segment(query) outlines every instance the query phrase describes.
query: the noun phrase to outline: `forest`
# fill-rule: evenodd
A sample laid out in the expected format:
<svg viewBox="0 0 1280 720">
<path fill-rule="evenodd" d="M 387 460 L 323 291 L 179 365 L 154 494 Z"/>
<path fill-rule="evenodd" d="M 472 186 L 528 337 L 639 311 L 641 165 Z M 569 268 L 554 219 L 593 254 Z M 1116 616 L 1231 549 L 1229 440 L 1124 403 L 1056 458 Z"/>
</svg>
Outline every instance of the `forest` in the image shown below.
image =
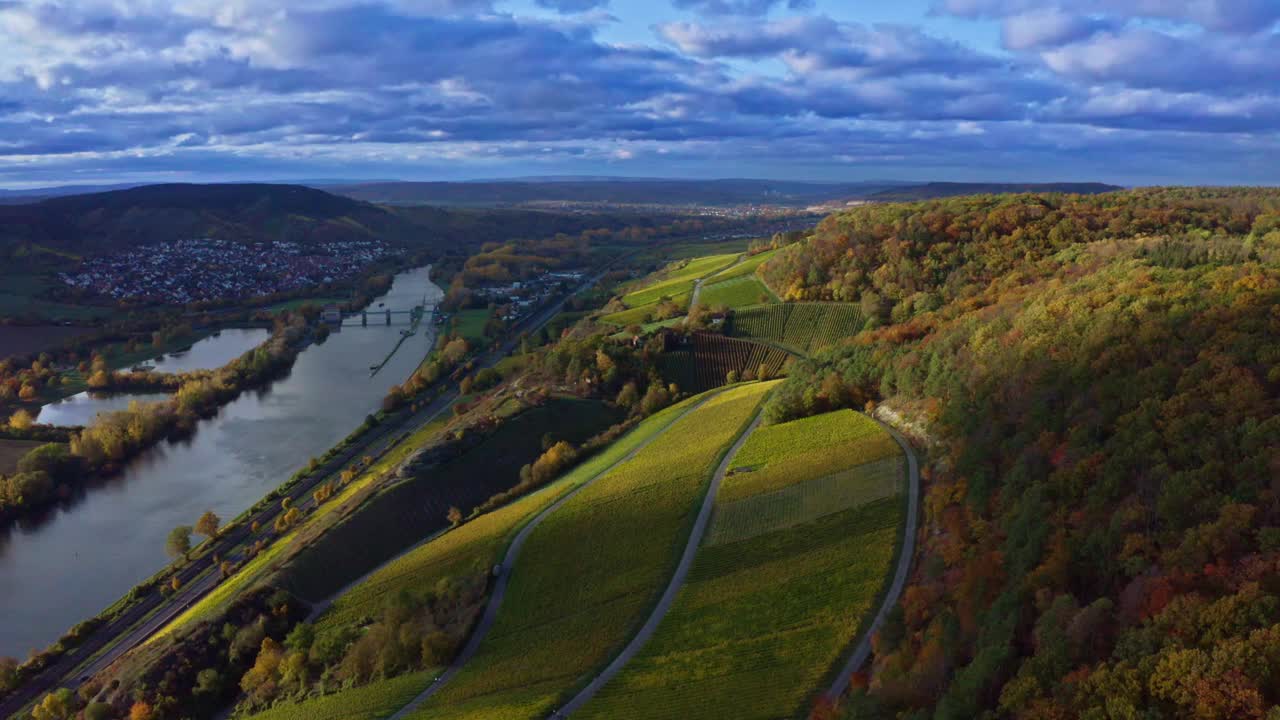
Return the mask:
<svg viewBox="0 0 1280 720">
<path fill-rule="evenodd" d="M 807 241 L 781 250 L 762 271 L 788 298 L 856 301 L 868 318 L 863 332 L 796 365 L 767 412 L 776 421 L 839 407 L 885 407 L 928 449 L 921 553 L 903 599 L 874 641 L 874 659 L 845 710 L 850 717 L 1201 718 L 1273 718 L 1280 695 L 1280 500 L 1280 313 L 1280 193 L 1269 190 L 1156 189 L 1103 195 L 984 197 L 864 208 L 828 218 Z"/>
</svg>

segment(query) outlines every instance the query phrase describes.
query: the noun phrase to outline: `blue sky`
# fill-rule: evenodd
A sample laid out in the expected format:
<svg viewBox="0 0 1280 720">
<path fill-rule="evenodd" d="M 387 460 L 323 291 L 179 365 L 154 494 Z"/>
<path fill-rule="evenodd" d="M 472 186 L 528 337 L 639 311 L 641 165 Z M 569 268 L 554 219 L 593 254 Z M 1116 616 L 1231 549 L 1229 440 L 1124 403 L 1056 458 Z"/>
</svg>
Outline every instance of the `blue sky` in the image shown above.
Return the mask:
<svg viewBox="0 0 1280 720">
<path fill-rule="evenodd" d="M 344 178 L 459 179 L 562 174 L 813 179 L 1097 180 L 1128 184 L 1275 184 L 1280 175 L 1280 0 L 442 0 L 0 0 L 0 187 L 72 183 Z"/>
</svg>

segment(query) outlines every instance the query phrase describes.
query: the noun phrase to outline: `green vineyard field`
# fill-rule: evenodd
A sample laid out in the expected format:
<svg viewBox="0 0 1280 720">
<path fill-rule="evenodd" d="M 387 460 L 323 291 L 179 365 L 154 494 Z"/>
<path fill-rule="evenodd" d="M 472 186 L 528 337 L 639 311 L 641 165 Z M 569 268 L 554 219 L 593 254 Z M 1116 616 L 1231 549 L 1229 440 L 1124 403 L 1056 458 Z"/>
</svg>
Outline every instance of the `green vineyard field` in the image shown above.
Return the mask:
<svg viewBox="0 0 1280 720">
<path fill-rule="evenodd" d="M 754 339 L 775 343 L 799 353 L 807 355 L 857 333 L 863 327 L 864 319 L 859 308 L 853 305 L 840 303 L 782 303 L 738 308 L 727 325 L 727 333 L 734 337 Z"/>
</svg>

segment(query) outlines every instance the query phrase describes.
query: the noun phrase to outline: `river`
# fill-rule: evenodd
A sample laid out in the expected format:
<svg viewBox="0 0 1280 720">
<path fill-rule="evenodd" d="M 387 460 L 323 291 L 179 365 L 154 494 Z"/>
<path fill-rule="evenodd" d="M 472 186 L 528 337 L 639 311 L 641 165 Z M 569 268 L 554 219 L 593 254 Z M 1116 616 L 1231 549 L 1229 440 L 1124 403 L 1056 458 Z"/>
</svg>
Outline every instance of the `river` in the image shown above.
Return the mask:
<svg viewBox="0 0 1280 720">
<path fill-rule="evenodd" d="M 399 274 L 387 294 L 373 301 L 367 327 L 350 323 L 301 353 L 289 375 L 261 391 L 245 393 L 199 425 L 193 436 L 185 441 L 161 444 L 130 463 L 123 473 L 50 512 L 48 516 L 0 535 L 0 654 L 23 658 L 33 648 L 44 648 L 74 624 L 99 612 L 168 562 L 164 548 L 166 535 L 178 524 L 192 525 L 204 510 L 212 510 L 225 520 L 234 517 L 356 428 L 368 413 L 375 411 L 389 388 L 407 378 L 430 349 L 435 337 L 430 322 L 425 320 L 375 377 L 368 368 L 382 361 L 407 327 L 408 317 L 398 315 L 390 328 L 376 311 L 383 302 L 389 310 L 406 310 L 426 299 L 432 306 L 444 293 L 429 280 L 427 267 Z"/>
</svg>

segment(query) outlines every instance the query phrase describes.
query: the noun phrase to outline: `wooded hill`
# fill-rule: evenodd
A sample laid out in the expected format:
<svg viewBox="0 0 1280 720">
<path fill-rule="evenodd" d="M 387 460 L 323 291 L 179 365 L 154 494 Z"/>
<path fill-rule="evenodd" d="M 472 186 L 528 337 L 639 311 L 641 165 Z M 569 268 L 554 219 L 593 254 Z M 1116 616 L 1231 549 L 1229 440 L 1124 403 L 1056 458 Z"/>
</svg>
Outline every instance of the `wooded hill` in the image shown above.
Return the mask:
<svg viewBox="0 0 1280 720">
<path fill-rule="evenodd" d="M 790 297 L 857 300 L 868 315 L 867 330 L 809 361 L 797 362 L 769 411 L 777 420 L 875 401 L 901 412 L 931 444 L 920 553 L 904 598 L 877 639 L 870 675 L 857 678 L 856 717 L 1025 717 L 1262 718 L 1280 702 L 1280 489 L 1275 482 L 1280 453 L 1280 192 L 1273 190 L 1156 189 L 1104 195 L 986 197 L 867 207 L 828 218 L 810 239 L 779 252 L 762 271 Z"/>
</svg>

